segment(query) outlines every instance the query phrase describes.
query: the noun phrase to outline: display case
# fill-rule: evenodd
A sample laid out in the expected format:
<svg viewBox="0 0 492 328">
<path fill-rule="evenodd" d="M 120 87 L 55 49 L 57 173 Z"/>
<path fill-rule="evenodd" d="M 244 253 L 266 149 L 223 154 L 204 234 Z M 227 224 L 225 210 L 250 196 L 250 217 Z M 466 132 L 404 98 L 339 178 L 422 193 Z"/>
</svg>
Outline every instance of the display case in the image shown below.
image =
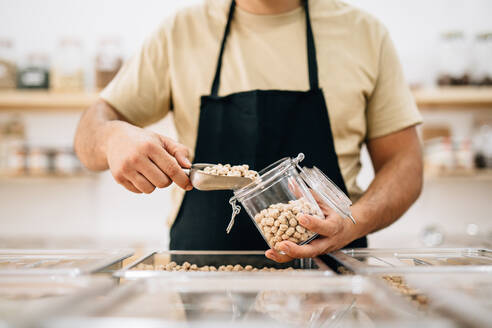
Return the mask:
<svg viewBox="0 0 492 328">
<path fill-rule="evenodd" d="M 114 275 L 117 277 L 131 279 L 161 276 L 173 276 L 185 274 L 209 276 L 212 275 L 257 274 L 314 274 L 332 275 L 335 273 L 319 258 L 298 259 L 285 263 L 278 263 L 265 257 L 264 251 L 151 251 L 136 260 L 120 270 L 116 271 Z M 168 266 L 172 262 L 181 267 L 187 262 L 190 266 L 185 269 Z M 194 264 L 197 268 L 189 268 Z"/>
<path fill-rule="evenodd" d="M 238 275 L 224 279 L 220 276 L 194 276 L 180 275 L 174 278 L 157 277 L 132 281 L 121 286 L 105 297 L 90 300 L 73 311 L 47 323 L 44 327 L 81 327 L 92 326 L 159 327 L 163 326 L 182 327 L 221 327 L 227 325 L 243 327 L 324 327 L 330 326 L 353 327 L 405 327 L 405 323 L 414 323 L 422 321 L 422 325 L 428 327 L 452 327 L 441 322 L 435 325 L 433 319 L 420 316 L 411 306 L 382 286 L 364 277 L 319 276 L 307 279 L 300 276 L 282 278 L 278 276 L 251 277 Z"/>
<path fill-rule="evenodd" d="M 133 254 L 133 251 L 129 249 L 111 250 L 97 250 L 75 249 L 60 250 L 20 249 L 0 249 L 0 275 L 24 275 L 28 274 L 59 275 L 77 275 L 104 271 L 116 270 L 122 267 L 122 261 Z"/>
<path fill-rule="evenodd" d="M 56 313 L 63 313 L 63 309 L 74 306 L 79 302 L 88 298 L 95 297 L 110 290 L 114 285 L 114 281 L 107 277 L 90 277 L 86 276 L 82 277 L 61 276 L 0 276 L 0 327 L 30 327 L 33 323 L 37 323 Z"/>
<path fill-rule="evenodd" d="M 408 283 L 424 292 L 429 299 L 429 306 L 431 310 L 439 313 L 447 317 L 451 317 L 457 321 L 462 325 L 468 327 L 490 327 L 492 320 L 492 301 L 491 297 L 492 293 L 492 275 L 489 273 L 447 273 L 445 274 L 408 274 L 404 276 Z"/>
<path fill-rule="evenodd" d="M 407 273 L 416 272 L 492 272 L 492 254 L 491 250 L 472 248 L 431 248 L 427 249 L 349 249 L 336 252 L 330 255 L 337 261 L 348 269 L 356 273 L 363 274 Z"/>
</svg>

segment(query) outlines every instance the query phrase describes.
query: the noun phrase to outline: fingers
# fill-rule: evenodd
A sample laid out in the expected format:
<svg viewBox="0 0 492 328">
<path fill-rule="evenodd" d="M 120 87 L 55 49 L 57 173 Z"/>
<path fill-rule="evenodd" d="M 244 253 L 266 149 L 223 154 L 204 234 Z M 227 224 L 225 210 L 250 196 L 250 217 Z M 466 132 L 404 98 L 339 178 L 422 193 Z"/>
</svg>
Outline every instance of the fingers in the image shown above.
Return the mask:
<svg viewBox="0 0 492 328">
<path fill-rule="evenodd" d="M 141 164 L 140 173 L 150 182 L 157 188 L 164 188 L 169 186 L 173 181 L 164 173 L 148 158 L 142 166 Z"/>
<path fill-rule="evenodd" d="M 265 252 L 265 256 L 270 259 L 279 263 L 283 263 L 288 262 L 293 260 L 293 258 L 287 255 L 281 254 L 276 251 L 277 250 L 270 249 Z"/>
<path fill-rule="evenodd" d="M 161 136 L 160 137 L 161 141 L 162 141 L 165 148 L 168 152 L 171 155 L 176 158 L 177 161 L 181 167 L 185 168 L 189 168 L 191 167 L 191 163 L 188 158 L 189 157 L 189 153 L 188 148 L 176 142 L 171 139 Z"/>
<path fill-rule="evenodd" d="M 139 190 L 144 193 L 148 194 L 152 193 L 155 189 L 156 187 L 140 173 L 135 171 L 131 176 L 127 177 L 129 181 L 131 181 L 134 186 Z"/>
<path fill-rule="evenodd" d="M 315 241 L 311 242 L 311 243 L 300 246 L 296 244 L 289 241 L 285 241 L 278 244 L 278 248 L 286 254 L 286 256 L 293 258 L 309 258 L 314 257 L 318 255 L 324 251 L 320 246 L 319 243 L 315 243 Z"/>
<path fill-rule="evenodd" d="M 182 188 L 186 190 L 190 190 L 193 188 L 190 181 L 188 176 L 186 175 L 181 166 L 174 157 L 163 148 L 159 150 L 156 149 L 149 154 L 149 155 L 152 160 L 162 172 L 166 174 L 169 178 Z"/>
<path fill-rule="evenodd" d="M 278 244 L 278 249 L 285 254 L 281 254 L 275 250 L 271 249 L 266 251 L 265 256 L 277 262 L 282 263 L 288 262 L 296 258 L 311 258 L 321 254 L 325 253 L 325 247 L 326 239 L 318 239 L 320 240 L 315 240 L 308 244 L 300 246 L 292 242 L 288 241 L 284 241 Z"/>
<path fill-rule="evenodd" d="M 135 187 L 129 180 L 125 179 L 120 182 L 119 183 L 125 187 L 128 190 L 135 193 L 139 194 L 143 193 Z"/>
<path fill-rule="evenodd" d="M 332 217 L 325 219 L 321 219 L 314 216 L 308 215 L 302 215 L 298 220 L 300 224 L 304 227 L 309 230 L 317 233 L 323 236 L 329 237 L 334 235 L 340 231 L 342 227 L 341 226 L 342 223 L 340 221 L 337 217 Z"/>
</svg>

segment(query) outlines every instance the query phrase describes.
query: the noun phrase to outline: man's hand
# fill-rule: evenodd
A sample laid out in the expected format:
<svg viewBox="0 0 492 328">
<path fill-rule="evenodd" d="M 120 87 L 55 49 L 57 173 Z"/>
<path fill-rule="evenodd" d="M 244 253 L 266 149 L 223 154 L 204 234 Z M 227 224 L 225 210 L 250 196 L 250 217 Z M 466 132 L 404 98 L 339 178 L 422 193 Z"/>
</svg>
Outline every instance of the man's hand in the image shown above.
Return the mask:
<svg viewBox="0 0 492 328">
<path fill-rule="evenodd" d="M 299 246 L 287 241 L 282 242 L 280 248 L 287 255 L 282 255 L 273 250 L 268 250 L 265 255 L 275 261 L 284 262 L 295 258 L 312 257 L 342 248 L 354 240 L 388 226 L 398 219 L 418 197 L 421 191 L 423 170 L 421 148 L 415 127 L 410 127 L 379 138 L 368 140 L 367 145 L 376 174 L 375 178 L 365 193 L 352 207 L 352 213 L 358 223 L 354 225 L 350 220 L 342 218 L 326 205 L 316 199 L 325 216 L 325 220 L 307 216 L 299 220 L 300 224 L 310 230 L 318 233 L 320 237 L 307 245 Z"/>
<path fill-rule="evenodd" d="M 182 169 L 191 167 L 188 157 L 188 148 L 168 138 L 132 125 L 108 103 L 100 99 L 83 114 L 76 132 L 74 143 L 75 150 L 80 160 L 88 169 L 98 171 L 110 169 L 115 180 L 129 190 L 136 193 L 151 193 L 156 188 L 163 188 L 169 186 L 173 181 L 182 188 L 186 190 L 191 190 L 192 186 L 188 177 Z"/>
<path fill-rule="evenodd" d="M 340 249 L 359 237 L 356 232 L 354 224 L 349 220 L 343 218 L 327 205 L 318 200 L 317 201 L 325 217 L 324 220 L 314 216 L 306 215 L 299 218 L 299 223 L 308 230 L 318 233 L 320 236 L 308 244 L 300 246 L 290 241 L 284 241 L 279 244 L 279 249 L 286 254 L 281 254 L 273 249 L 268 250 L 265 254 L 268 258 L 278 262 L 288 262 L 295 258 L 306 258 L 313 257 Z"/>
<path fill-rule="evenodd" d="M 103 149 L 110 170 L 115 180 L 129 190 L 136 193 L 151 193 L 157 188 L 164 188 L 168 186 L 174 181 L 177 185 L 186 190 L 191 190 L 192 186 L 188 176 L 184 172 L 182 168 L 188 168 L 192 166 L 188 158 L 188 151 L 186 147 L 170 139 L 150 131 L 145 130 L 122 121 L 111 121 L 106 123 L 106 138 Z"/>
</svg>

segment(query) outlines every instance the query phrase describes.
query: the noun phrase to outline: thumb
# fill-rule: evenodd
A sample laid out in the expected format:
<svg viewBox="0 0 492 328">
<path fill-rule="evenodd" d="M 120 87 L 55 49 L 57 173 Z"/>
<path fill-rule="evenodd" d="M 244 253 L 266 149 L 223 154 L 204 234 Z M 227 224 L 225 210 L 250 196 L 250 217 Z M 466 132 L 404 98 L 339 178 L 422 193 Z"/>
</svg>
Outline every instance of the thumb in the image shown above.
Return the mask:
<svg viewBox="0 0 492 328">
<path fill-rule="evenodd" d="M 189 159 L 189 151 L 187 147 L 169 138 L 159 135 L 160 138 L 166 151 L 175 158 L 181 167 L 186 168 L 191 168 L 191 163 Z"/>
</svg>

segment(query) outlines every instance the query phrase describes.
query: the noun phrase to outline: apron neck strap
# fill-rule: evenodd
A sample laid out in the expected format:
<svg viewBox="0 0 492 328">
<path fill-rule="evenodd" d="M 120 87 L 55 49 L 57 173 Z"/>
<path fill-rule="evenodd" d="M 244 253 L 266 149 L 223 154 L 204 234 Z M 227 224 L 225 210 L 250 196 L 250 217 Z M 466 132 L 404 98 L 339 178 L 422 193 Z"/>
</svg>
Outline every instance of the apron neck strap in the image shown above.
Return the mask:
<svg viewBox="0 0 492 328">
<path fill-rule="evenodd" d="M 307 55 L 308 61 L 308 69 L 310 88 L 311 90 L 315 90 L 319 88 L 318 77 L 318 71 L 316 53 L 314 38 L 312 30 L 308 4 L 308 0 L 303 0 L 305 12 L 306 22 Z M 214 79 L 212 84 L 211 93 L 212 96 L 217 96 L 220 83 L 220 76 L 222 65 L 223 54 L 227 38 L 229 34 L 231 23 L 236 5 L 236 1 L 232 0 L 229 11 L 226 25 L 221 43 Z"/>
<path fill-rule="evenodd" d="M 314 37 L 312 29 L 310 15 L 309 13 L 308 0 L 303 0 L 304 4 L 306 21 L 306 30 L 307 48 L 308 68 L 310 88 L 312 90 L 316 90 L 319 88 L 318 77 L 318 70 L 316 52 Z"/>
</svg>

